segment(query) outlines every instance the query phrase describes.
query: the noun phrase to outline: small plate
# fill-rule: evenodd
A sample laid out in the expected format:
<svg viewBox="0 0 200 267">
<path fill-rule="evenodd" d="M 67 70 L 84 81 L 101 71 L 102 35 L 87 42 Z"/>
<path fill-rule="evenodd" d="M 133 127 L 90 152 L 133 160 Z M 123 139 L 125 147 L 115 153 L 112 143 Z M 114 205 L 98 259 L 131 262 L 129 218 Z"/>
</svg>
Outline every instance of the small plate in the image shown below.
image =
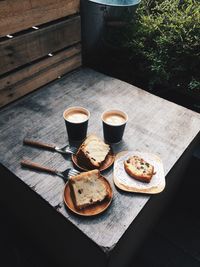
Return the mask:
<svg viewBox="0 0 200 267">
<path fill-rule="evenodd" d="M 130 151 L 125 151 L 121 152 L 116 155 L 116 159 L 114 165 L 113 179 L 116 186 L 122 190 L 130 192 L 141 193 L 151 194 L 155 194 L 159 193 L 164 190 L 165 186 L 165 178 L 162 160 L 156 155 L 148 152 Z M 128 175 L 124 168 L 124 161 L 128 159 L 129 157 L 134 155 L 138 155 L 139 156 L 154 166 L 155 173 L 149 183 L 144 183 L 133 178 Z"/>
<path fill-rule="evenodd" d="M 107 198 L 103 201 L 100 203 L 95 204 L 89 207 L 87 207 L 81 210 L 77 209 L 74 204 L 71 196 L 70 187 L 68 183 L 67 182 L 64 189 L 64 193 L 63 197 L 65 205 L 69 208 L 72 212 L 82 216 L 92 216 L 97 215 L 103 212 L 108 208 L 111 203 L 113 195 L 112 187 L 111 186 L 107 179 L 105 177 L 101 176 L 101 178 L 103 178 L 108 185 L 109 191 L 109 198 Z"/>
<path fill-rule="evenodd" d="M 103 171 L 107 169 L 113 164 L 115 159 L 115 155 L 114 155 L 112 150 L 111 149 L 109 153 L 106 158 L 106 159 L 102 165 L 100 166 L 99 171 Z M 80 165 L 77 160 L 77 156 L 74 154 L 72 154 L 72 160 L 75 165 L 75 166 L 84 171 L 87 171 L 92 169 L 89 169 L 83 165 L 82 164 Z"/>
</svg>

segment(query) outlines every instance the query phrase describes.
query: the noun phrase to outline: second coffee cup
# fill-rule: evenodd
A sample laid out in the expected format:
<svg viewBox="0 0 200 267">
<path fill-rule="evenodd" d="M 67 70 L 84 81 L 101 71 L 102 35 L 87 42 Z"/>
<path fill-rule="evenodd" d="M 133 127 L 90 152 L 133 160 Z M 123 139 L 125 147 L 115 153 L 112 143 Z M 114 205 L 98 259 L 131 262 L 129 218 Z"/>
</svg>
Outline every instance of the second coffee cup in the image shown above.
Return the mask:
<svg viewBox="0 0 200 267">
<path fill-rule="evenodd" d="M 102 119 L 103 124 L 103 128 L 104 138 L 107 143 L 119 143 L 122 139 L 124 132 L 125 127 L 128 119 L 128 115 L 124 112 L 120 110 L 116 110 L 112 109 L 114 110 L 109 110 L 104 112 L 101 117 Z"/>
</svg>

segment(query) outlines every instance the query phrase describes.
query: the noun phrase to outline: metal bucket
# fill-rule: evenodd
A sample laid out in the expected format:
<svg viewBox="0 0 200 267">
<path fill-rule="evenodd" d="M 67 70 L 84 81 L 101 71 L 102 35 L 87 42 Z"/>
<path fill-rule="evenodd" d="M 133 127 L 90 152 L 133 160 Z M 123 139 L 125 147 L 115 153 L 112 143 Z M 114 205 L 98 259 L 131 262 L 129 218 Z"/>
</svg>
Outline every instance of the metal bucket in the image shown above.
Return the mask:
<svg viewBox="0 0 200 267">
<path fill-rule="evenodd" d="M 111 22 L 119 22 L 123 16 L 123 14 L 134 14 L 138 4 L 139 4 L 140 0 L 85 0 L 81 0 L 81 8 L 82 30 L 82 45 L 83 63 L 88 66 L 95 67 L 101 59 L 99 57 L 103 48 L 104 44 L 103 43 L 106 26 L 108 21 Z"/>
<path fill-rule="evenodd" d="M 122 7 L 129 6 L 133 6 L 139 4 L 139 2 L 142 0 L 89 0 L 92 2 L 99 4 L 110 6 Z"/>
</svg>

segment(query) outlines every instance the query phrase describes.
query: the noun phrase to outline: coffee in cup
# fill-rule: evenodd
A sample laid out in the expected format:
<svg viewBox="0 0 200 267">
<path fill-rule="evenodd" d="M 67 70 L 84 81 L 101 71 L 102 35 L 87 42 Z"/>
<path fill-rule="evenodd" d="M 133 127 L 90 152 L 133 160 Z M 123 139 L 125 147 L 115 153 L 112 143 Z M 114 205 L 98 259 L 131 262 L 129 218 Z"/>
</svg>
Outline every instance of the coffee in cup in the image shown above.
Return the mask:
<svg viewBox="0 0 200 267">
<path fill-rule="evenodd" d="M 88 121 L 90 116 L 90 112 L 86 109 L 82 107 L 71 107 L 67 109 L 66 109 L 63 114 L 63 118 L 64 118 L 68 135 L 68 139 L 71 141 L 81 141 L 86 138 L 88 125 Z"/>
<path fill-rule="evenodd" d="M 124 117 L 119 114 L 114 113 L 110 113 L 108 114 L 104 117 L 104 121 L 108 124 L 117 126 L 118 125 L 124 124 L 126 121 Z"/>
<path fill-rule="evenodd" d="M 65 115 L 65 120 L 66 120 L 72 123 L 81 123 L 87 120 L 88 119 L 88 115 L 87 115 L 83 112 L 79 110 L 74 111 L 70 112 L 69 113 Z"/>
<path fill-rule="evenodd" d="M 120 110 L 108 110 L 110 111 L 105 111 L 102 115 L 103 128 L 104 138 L 106 142 L 111 143 L 117 143 L 121 141 L 122 139 L 126 123 L 128 119 L 128 115 L 124 112 Z"/>
</svg>

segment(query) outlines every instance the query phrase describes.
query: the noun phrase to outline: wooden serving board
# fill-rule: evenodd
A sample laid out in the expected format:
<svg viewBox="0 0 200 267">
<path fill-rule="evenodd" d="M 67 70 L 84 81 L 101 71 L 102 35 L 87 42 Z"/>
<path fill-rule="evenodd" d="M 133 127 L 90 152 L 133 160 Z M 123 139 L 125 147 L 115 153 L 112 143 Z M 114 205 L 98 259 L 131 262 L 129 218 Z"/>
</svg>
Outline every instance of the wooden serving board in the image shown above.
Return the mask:
<svg viewBox="0 0 200 267">
<path fill-rule="evenodd" d="M 165 179 L 163 165 L 161 159 L 157 156 L 153 154 L 148 152 L 130 151 L 124 151 L 117 154 L 116 157 L 114 165 L 113 179 L 116 186 L 122 190 L 130 192 L 153 194 L 159 193 L 164 190 L 165 186 Z M 129 176 L 126 172 L 124 168 L 124 161 L 133 155 L 137 155 L 143 158 L 148 162 L 153 165 L 156 173 L 152 178 L 150 182 L 151 183 L 147 183 L 141 182 Z"/>
</svg>

